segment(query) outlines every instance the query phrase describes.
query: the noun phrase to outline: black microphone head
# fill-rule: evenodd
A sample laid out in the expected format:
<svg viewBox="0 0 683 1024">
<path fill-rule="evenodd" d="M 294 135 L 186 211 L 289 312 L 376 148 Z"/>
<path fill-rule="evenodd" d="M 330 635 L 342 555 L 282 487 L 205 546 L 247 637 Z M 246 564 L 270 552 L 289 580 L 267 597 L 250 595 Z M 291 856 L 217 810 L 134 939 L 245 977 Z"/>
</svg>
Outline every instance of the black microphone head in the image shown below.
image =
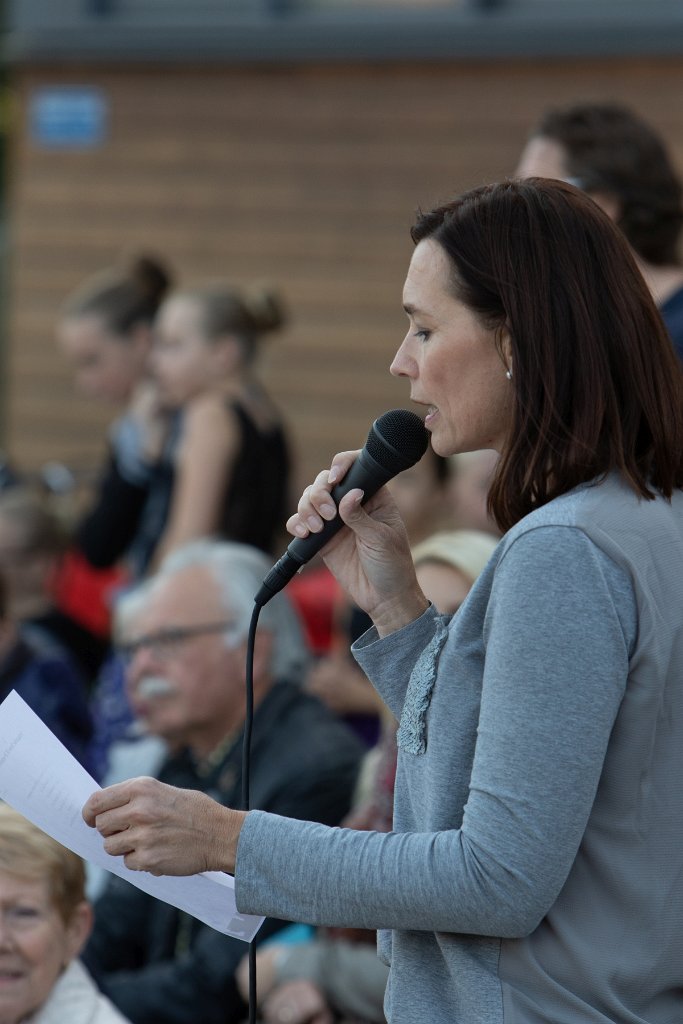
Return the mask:
<svg viewBox="0 0 683 1024">
<path fill-rule="evenodd" d="M 429 433 L 420 417 L 414 412 L 404 409 L 395 409 L 385 413 L 374 422 L 368 435 L 365 447 L 370 456 L 393 476 L 412 466 L 421 459 L 427 448 L 429 441 Z"/>
</svg>

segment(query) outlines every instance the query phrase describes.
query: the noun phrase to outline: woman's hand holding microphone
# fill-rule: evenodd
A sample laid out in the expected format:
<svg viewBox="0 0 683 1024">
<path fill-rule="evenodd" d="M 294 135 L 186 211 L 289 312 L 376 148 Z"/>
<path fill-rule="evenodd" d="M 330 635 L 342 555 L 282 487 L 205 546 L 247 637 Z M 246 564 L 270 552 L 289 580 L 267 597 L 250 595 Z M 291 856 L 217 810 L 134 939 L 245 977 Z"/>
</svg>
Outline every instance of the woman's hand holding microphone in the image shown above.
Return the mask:
<svg viewBox="0 0 683 1024">
<path fill-rule="evenodd" d="M 362 506 L 363 491 L 353 488 L 341 499 L 338 509 L 339 516 L 349 529 L 338 531 L 322 550 L 325 563 L 357 605 L 370 615 L 380 636 L 385 636 L 419 617 L 429 605 L 417 582 L 406 531 L 397 508 L 387 488 L 383 487 Z M 329 470 L 322 471 L 304 491 L 295 514 L 287 522 L 287 530 L 295 537 L 303 538 L 322 529 L 325 522 L 334 518 L 337 513 L 331 494 L 332 488 L 342 480 L 358 456 L 357 450 L 336 454 Z"/>
</svg>

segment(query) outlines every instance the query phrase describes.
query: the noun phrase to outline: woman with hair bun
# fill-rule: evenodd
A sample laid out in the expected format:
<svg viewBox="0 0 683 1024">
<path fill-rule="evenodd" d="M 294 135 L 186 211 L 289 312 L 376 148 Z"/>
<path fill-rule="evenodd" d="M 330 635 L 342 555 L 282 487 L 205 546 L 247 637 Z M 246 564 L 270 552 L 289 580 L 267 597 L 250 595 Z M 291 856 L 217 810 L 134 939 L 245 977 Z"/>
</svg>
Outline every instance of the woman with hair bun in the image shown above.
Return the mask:
<svg viewBox="0 0 683 1024">
<path fill-rule="evenodd" d="M 65 354 L 73 364 L 78 388 L 89 398 L 125 405 L 129 403 L 145 374 L 151 341 L 151 327 L 160 304 L 170 284 L 170 275 L 160 263 L 151 257 L 141 256 L 122 268 L 102 271 L 89 278 L 67 297 L 63 305 L 57 331 L 58 341 Z"/>
<path fill-rule="evenodd" d="M 272 554 L 287 506 L 290 457 L 281 415 L 256 375 L 255 364 L 262 337 L 281 328 L 286 318 L 279 297 L 271 290 L 244 292 L 219 284 L 174 292 L 163 302 L 155 326 L 155 341 L 151 364 L 161 403 L 167 410 L 181 410 L 169 491 L 170 497 L 167 526 L 158 548 L 155 561 L 174 548 L 198 537 L 213 535 L 247 543 Z"/>
<path fill-rule="evenodd" d="M 140 255 L 128 267 L 108 269 L 91 276 L 65 300 L 57 329 L 57 342 L 73 366 L 77 388 L 89 398 L 123 408 L 123 414 L 111 425 L 109 459 L 102 475 L 96 500 L 77 530 L 76 546 L 89 565 L 101 570 L 112 566 L 126 556 L 127 568 L 134 577 L 143 573 L 150 556 L 151 536 L 158 531 L 158 524 L 160 508 L 165 506 L 156 469 L 169 431 L 169 417 L 159 410 L 154 386 L 148 371 L 153 321 L 171 280 L 169 272 L 155 259 Z"/>
</svg>

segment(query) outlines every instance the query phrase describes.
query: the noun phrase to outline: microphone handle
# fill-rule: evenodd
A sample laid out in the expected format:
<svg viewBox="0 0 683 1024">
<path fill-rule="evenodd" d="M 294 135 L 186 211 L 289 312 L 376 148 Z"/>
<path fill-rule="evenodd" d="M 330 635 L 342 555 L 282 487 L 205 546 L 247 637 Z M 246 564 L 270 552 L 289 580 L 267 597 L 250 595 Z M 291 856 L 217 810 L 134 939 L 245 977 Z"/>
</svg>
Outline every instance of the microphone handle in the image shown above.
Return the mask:
<svg viewBox="0 0 683 1024">
<path fill-rule="evenodd" d="M 326 521 L 321 531 L 317 533 L 311 533 L 305 538 L 295 538 L 289 545 L 285 553 L 267 574 L 260 589 L 255 598 L 255 602 L 260 607 L 286 586 L 296 573 L 321 550 L 330 539 L 343 527 L 344 523 L 338 515 L 332 520 Z M 341 482 L 332 489 L 331 497 L 337 508 L 342 498 L 352 489 L 359 488 L 364 491 L 363 504 L 396 474 L 379 463 L 364 448 Z"/>
</svg>

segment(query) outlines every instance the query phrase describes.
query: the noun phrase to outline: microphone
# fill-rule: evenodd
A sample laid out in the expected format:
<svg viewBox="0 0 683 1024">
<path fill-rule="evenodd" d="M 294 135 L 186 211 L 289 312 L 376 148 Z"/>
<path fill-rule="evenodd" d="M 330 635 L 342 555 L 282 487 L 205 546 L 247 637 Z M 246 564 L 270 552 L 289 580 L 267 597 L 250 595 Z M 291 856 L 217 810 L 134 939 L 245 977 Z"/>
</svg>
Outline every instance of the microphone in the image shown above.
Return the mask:
<svg viewBox="0 0 683 1024">
<path fill-rule="evenodd" d="M 375 494 L 387 481 L 415 464 L 425 453 L 429 440 L 429 433 L 418 415 L 404 408 L 386 412 L 373 423 L 364 447 L 342 481 L 331 490 L 331 497 L 336 506 L 351 489 L 359 488 L 364 491 L 363 504 Z M 285 553 L 269 572 L 255 598 L 256 604 L 261 607 L 285 586 L 293 577 L 339 530 L 344 524 L 338 514 L 333 520 L 325 522 L 322 530 L 305 538 L 296 538 L 289 545 Z"/>
</svg>

